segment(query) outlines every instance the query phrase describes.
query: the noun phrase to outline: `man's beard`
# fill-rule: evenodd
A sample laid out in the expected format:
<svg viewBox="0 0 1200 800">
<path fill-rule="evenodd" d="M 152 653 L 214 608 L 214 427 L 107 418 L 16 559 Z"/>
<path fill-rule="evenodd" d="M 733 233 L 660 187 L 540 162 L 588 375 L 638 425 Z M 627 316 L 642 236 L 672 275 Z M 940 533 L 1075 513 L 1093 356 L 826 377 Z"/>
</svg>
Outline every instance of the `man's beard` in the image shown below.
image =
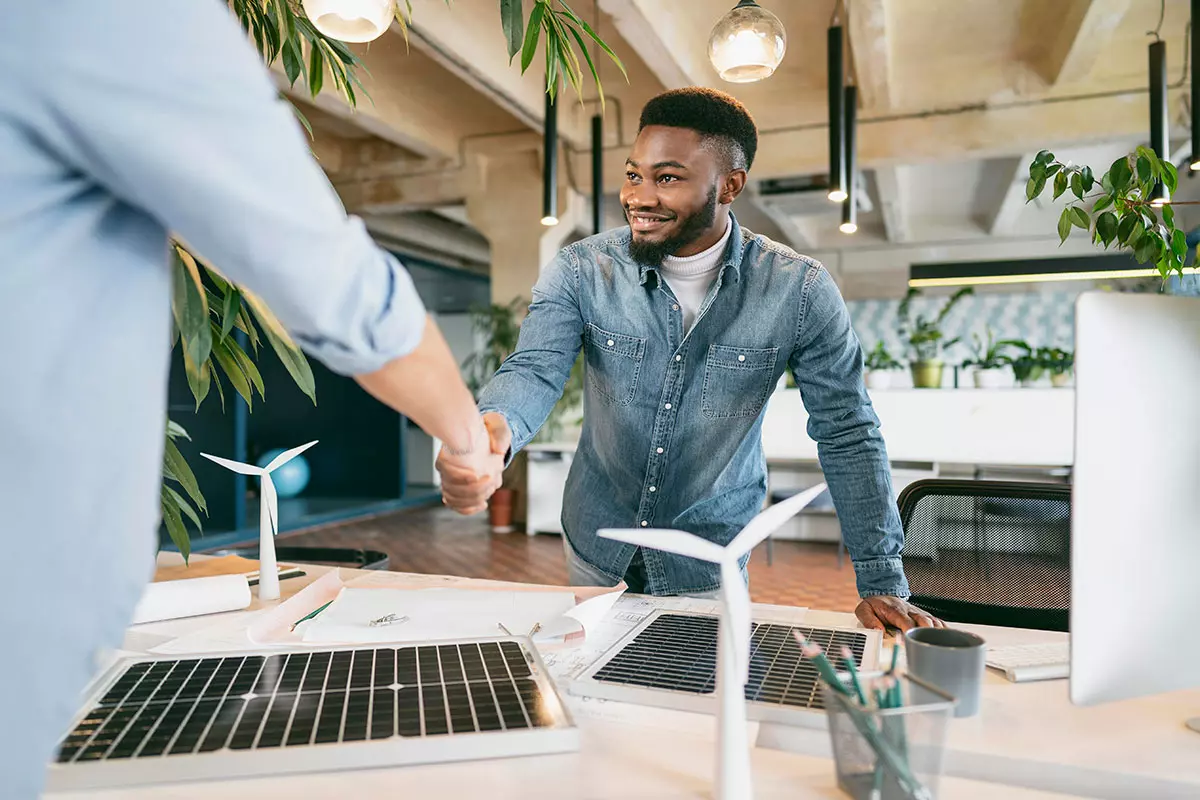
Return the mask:
<svg viewBox="0 0 1200 800">
<path fill-rule="evenodd" d="M 636 236 L 631 236 L 629 250 L 631 258 L 637 263 L 651 267 L 660 267 L 666 256 L 671 255 L 695 241 L 714 223 L 717 209 L 717 188 L 714 184 L 709 193 L 704 206 L 695 213 L 683 219 L 677 233 L 661 241 L 639 241 Z M 626 209 L 626 218 L 630 212 Z"/>
</svg>

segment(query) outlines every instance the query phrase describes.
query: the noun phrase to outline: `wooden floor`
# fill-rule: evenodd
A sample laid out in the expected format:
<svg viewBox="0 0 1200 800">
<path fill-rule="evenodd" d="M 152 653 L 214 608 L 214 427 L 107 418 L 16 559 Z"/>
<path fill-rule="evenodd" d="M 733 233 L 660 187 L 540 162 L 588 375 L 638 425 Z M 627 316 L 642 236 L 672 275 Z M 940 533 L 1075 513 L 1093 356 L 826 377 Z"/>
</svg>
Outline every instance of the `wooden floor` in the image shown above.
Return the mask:
<svg viewBox="0 0 1200 800">
<path fill-rule="evenodd" d="M 414 509 L 312 529 L 280 537 L 281 545 L 370 548 L 388 553 L 391 570 L 564 585 L 567 577 L 559 535 L 491 534 L 484 514 L 466 518 L 440 506 Z M 849 558 L 839 570 L 834 545 L 780 541 L 775 543 L 773 564 L 767 565 L 765 545 L 760 546 L 750 559 L 751 595 L 755 602 L 853 612 L 858 600 Z"/>
</svg>

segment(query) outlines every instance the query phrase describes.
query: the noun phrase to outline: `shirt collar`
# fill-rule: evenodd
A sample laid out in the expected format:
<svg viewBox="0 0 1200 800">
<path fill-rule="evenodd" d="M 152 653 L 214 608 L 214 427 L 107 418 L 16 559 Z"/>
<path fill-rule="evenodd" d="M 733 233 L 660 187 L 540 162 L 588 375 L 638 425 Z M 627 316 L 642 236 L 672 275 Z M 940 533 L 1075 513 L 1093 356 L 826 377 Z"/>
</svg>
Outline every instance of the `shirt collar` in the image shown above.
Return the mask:
<svg viewBox="0 0 1200 800">
<path fill-rule="evenodd" d="M 730 224 L 729 237 L 718 275 L 729 273 L 734 281 L 740 280 L 740 271 L 744 249 L 742 239 L 742 232 L 734 214 L 731 210 L 729 214 Z M 653 273 L 657 284 L 662 279 L 658 268 L 637 263 L 639 270 L 639 281 L 642 286 L 646 285 L 649 274 Z M 627 229 L 622 239 L 623 246 L 627 249 L 631 238 L 631 234 Z"/>
</svg>

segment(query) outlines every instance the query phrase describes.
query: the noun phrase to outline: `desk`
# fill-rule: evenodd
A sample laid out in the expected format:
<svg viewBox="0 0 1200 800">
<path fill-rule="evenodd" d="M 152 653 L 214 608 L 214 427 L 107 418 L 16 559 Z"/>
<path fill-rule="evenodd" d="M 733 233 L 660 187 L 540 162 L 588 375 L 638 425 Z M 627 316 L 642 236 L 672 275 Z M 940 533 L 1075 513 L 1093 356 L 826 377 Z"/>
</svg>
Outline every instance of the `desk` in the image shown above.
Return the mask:
<svg viewBox="0 0 1200 800">
<path fill-rule="evenodd" d="M 386 797 L 589 799 L 638 800 L 711 797 L 714 723 L 711 717 L 664 710 L 654 712 L 655 728 L 605 721 L 582 706 L 587 702 L 562 692 L 581 730 L 582 750 L 573 754 L 440 765 L 206 782 L 83 793 L 53 793 L 47 797 L 104 800 L 151 798 L 210 798 L 216 796 L 269 798 Z M 1094 712 L 1066 707 L 1066 683 L 1015 686 L 993 676 L 989 679 L 982 720 L 955 721 L 952 736 L 960 752 L 995 750 L 998 758 L 956 759 L 959 776 L 942 779 L 940 796 L 946 800 L 1048 800 L 1069 796 L 1032 788 L 1015 788 L 1005 759 L 1031 759 L 1048 754 L 1074 764 L 1080 760 L 1102 762 L 1098 769 L 1125 772 L 1140 780 L 1159 772 L 1191 785 L 1200 796 L 1200 756 L 1186 766 L 1182 760 L 1187 754 L 1200 755 L 1200 739 L 1173 741 L 1185 703 L 1200 709 L 1200 692 L 1181 693 L 1174 700 L 1134 701 Z M 826 731 L 800 731 L 794 741 L 778 742 L 801 752 L 756 746 L 752 754 L 756 798 L 838 798 Z M 213 624 L 215 616 L 141 625 L 130 629 L 125 648 L 139 652 L 167 636 L 178 636 Z M 1141 756 L 1128 745 L 1136 734 L 1171 745 L 1165 753 Z M 853 625 L 852 615 L 812 611 L 805 621 L 815 625 Z M 285 599 L 325 572 L 322 567 L 306 567 L 309 576 L 281 583 Z M 1036 713 L 1040 708 L 1056 721 L 1040 734 L 1020 713 Z M 1093 726 L 1100 719 L 1126 723 L 1109 738 L 1098 736 Z M 984 635 L 1006 635 L 1028 642 L 1029 632 L 993 630 Z M 990 773 L 996 784 L 964 777 L 975 771 Z M 1142 794 L 1105 796 L 1172 797 L 1180 794 L 1148 792 Z M 398 586 L 407 583 L 404 573 L 386 573 Z M 470 585 L 479 581 L 456 579 L 440 585 Z M 245 615 L 263 608 L 256 598 L 249 610 L 235 613 Z M 1014 741 L 1014 735 L 1034 735 L 1032 741 Z M 1068 734 L 1077 738 L 1056 743 L 1053 737 Z M 762 727 L 760 743 L 772 732 Z M 343 569 L 344 578 L 362 573 Z"/>
</svg>

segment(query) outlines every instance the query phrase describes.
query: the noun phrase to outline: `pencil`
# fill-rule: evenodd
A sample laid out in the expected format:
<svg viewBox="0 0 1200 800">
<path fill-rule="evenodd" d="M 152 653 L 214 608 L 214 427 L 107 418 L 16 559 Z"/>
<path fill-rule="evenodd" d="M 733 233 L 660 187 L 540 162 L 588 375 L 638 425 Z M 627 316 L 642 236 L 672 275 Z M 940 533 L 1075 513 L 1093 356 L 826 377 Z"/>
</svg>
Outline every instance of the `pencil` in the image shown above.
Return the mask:
<svg viewBox="0 0 1200 800">
<path fill-rule="evenodd" d="M 299 624 L 316 616 L 328 607 L 333 601 L 331 600 L 308 614 L 299 620 L 292 624 L 291 629 L 293 632 Z"/>
</svg>

